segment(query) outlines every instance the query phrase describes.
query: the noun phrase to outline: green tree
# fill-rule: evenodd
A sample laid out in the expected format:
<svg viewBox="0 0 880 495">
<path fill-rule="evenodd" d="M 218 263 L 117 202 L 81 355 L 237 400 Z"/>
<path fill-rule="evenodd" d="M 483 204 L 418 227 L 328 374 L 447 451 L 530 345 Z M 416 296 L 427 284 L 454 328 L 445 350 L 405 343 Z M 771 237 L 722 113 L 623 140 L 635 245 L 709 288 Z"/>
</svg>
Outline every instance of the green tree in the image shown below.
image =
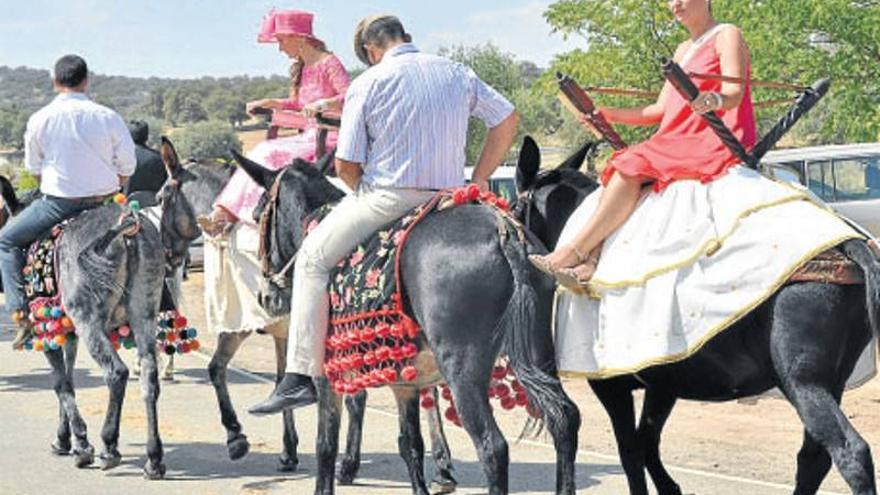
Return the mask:
<svg viewBox="0 0 880 495">
<path fill-rule="evenodd" d="M 174 125 L 197 122 L 207 119 L 207 114 L 202 104 L 202 97 L 196 89 L 188 86 L 179 86 L 171 89 L 165 94 L 163 106 L 165 120 Z"/>
<path fill-rule="evenodd" d="M 526 134 L 546 135 L 553 132 L 561 123 L 558 106 L 551 96 L 530 90 L 530 84 L 539 77 L 541 71 L 533 63 L 517 61 L 513 55 L 502 51 L 493 44 L 469 47 L 459 46 L 441 50 L 440 54 L 470 67 L 485 82 L 497 90 L 515 105 L 520 115 L 520 124 L 517 138 L 517 142 Z M 477 119 L 471 119 L 468 126 L 466 153 L 468 165 L 475 165 L 480 155 L 487 130 L 485 125 Z"/>
<path fill-rule="evenodd" d="M 754 78 L 797 82 L 808 84 L 821 77 L 831 77 L 833 83 L 826 107 L 809 117 L 805 126 L 819 135 L 802 137 L 813 142 L 859 141 L 876 139 L 880 128 L 880 18 L 880 3 L 873 1 L 839 0 L 800 0 L 795 7 L 790 0 L 713 0 L 715 17 L 723 22 L 731 22 L 741 27 L 750 46 Z M 661 56 L 671 57 L 677 44 L 686 39 L 687 32 L 676 24 L 663 1 L 623 0 L 561 0 L 552 4 L 544 14 L 553 29 L 567 36 L 580 36 L 585 40 L 584 48 L 557 56 L 552 68 L 571 74 L 583 84 L 659 89 L 662 83 L 658 61 Z M 763 130 L 784 111 L 780 106 L 759 111 L 758 116 Z M 596 97 L 600 104 L 633 106 L 641 102 L 619 97 Z M 651 129 L 620 129 L 623 137 L 632 141 L 645 138 Z M 761 88 L 755 91 L 755 101 L 780 98 L 787 94 Z M 546 93 L 555 92 L 555 82 L 546 73 L 540 86 Z"/>
<path fill-rule="evenodd" d="M 175 133 L 172 139 L 176 149 L 183 159 L 194 159 L 198 160 L 224 158 L 228 157 L 229 151 L 233 149 L 240 152 L 242 148 L 242 144 L 231 125 L 222 121 L 202 121 L 189 126 Z"/>
<path fill-rule="evenodd" d="M 0 146 L 8 146 L 17 149 L 22 149 L 23 145 L 23 138 L 29 114 L 23 111 L 9 108 L 0 108 Z"/>
<path fill-rule="evenodd" d="M 233 126 L 238 126 L 249 117 L 244 109 L 246 103 L 243 98 L 235 95 L 232 91 L 220 88 L 210 93 L 204 101 L 204 107 L 209 118 L 215 120 L 221 120 L 229 122 Z"/>
</svg>

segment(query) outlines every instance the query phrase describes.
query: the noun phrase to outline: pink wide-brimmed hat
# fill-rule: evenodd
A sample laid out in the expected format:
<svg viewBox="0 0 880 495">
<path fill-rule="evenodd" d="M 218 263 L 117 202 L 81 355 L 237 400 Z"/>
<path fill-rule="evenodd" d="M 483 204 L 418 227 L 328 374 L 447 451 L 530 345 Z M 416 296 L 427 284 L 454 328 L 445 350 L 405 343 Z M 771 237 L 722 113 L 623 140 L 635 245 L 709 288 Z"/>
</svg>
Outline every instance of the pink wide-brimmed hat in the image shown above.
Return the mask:
<svg viewBox="0 0 880 495">
<path fill-rule="evenodd" d="M 271 11 L 263 20 L 261 24 L 261 29 L 257 39 L 261 43 L 274 43 L 278 41 L 277 35 L 295 35 L 315 39 L 312 27 L 314 15 L 308 12 L 293 10 L 282 10 L 278 11 Z"/>
</svg>

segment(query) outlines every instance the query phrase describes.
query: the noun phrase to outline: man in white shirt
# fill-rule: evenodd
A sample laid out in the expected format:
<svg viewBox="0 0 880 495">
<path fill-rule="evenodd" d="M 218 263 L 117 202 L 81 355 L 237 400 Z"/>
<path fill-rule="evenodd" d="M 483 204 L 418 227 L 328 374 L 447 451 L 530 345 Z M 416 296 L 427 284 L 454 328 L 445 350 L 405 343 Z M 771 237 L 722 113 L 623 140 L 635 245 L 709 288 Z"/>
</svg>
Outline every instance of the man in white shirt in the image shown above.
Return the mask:
<svg viewBox="0 0 880 495">
<path fill-rule="evenodd" d="M 77 55 L 65 55 L 57 61 L 54 68 L 54 89 L 58 94 L 54 100 L 29 118 L 25 135 L 25 168 L 40 181 L 41 196 L 0 230 L 0 266 L 7 306 L 19 328 L 13 344 L 14 349 L 21 348 L 30 333 L 21 272 L 25 262 L 25 249 L 52 226 L 85 210 L 100 205 L 115 193 L 134 171 L 136 163 L 134 145 L 125 122 L 117 113 L 90 100 L 85 93 L 88 83 L 88 69 L 85 61 Z"/>
<path fill-rule="evenodd" d="M 299 250 L 294 270 L 293 297 L 285 376 L 267 400 L 250 409 L 251 414 L 269 414 L 314 403 L 317 395 L 311 378 L 323 375 L 324 348 L 329 316 L 327 286 L 330 270 L 350 251 L 380 227 L 399 218 L 415 207 L 429 200 L 439 190 L 463 185 L 466 135 L 469 117 L 480 118 L 489 129 L 483 151 L 471 181 L 487 191 L 489 177 L 503 159 L 515 136 L 518 117 L 512 104 L 484 82 L 469 68 L 445 58 L 420 52 L 395 16 L 382 15 L 365 19 L 359 24 L 355 37 L 355 50 L 360 59 L 371 67 L 352 82 L 346 94 L 336 154 L 336 169 L 339 176 L 356 192 L 348 196 L 310 233 Z"/>
</svg>

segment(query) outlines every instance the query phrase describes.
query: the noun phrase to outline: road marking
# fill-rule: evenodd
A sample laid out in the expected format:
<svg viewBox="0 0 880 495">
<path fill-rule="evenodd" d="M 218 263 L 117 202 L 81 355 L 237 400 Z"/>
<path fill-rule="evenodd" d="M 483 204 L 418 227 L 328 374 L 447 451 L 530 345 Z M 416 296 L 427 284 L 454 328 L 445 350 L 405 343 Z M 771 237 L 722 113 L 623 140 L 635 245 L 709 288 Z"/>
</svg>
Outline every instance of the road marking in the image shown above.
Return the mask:
<svg viewBox="0 0 880 495">
<path fill-rule="evenodd" d="M 794 490 L 795 486 L 748 478 L 711 472 L 696 469 L 664 464 L 668 470 L 691 475 L 731 482 L 741 483 L 760 487 L 784 490 L 790 492 Z M 244 369 L 229 365 L 227 369 L 261 383 L 276 386 L 274 381 Z M 577 449 L 578 456 L 591 457 L 619 464 L 619 456 L 605 454 L 600 452 L 582 449 Z M 513 443 L 518 443 L 550 450 L 554 450 L 552 445 L 538 441 L 523 439 Z M 393 419 L 399 419 L 397 414 L 367 406 L 366 411 Z M 206 362 L 210 361 L 211 357 L 200 350 L 194 354 Z M 824 491 L 818 491 L 817 495 L 846 495 L 845 493 Z M 466 434 L 465 430 L 457 428 L 447 428 L 447 431 L 457 431 L 462 434 Z M 421 422 L 423 427 L 427 427 L 427 422 L 424 418 Z"/>
</svg>

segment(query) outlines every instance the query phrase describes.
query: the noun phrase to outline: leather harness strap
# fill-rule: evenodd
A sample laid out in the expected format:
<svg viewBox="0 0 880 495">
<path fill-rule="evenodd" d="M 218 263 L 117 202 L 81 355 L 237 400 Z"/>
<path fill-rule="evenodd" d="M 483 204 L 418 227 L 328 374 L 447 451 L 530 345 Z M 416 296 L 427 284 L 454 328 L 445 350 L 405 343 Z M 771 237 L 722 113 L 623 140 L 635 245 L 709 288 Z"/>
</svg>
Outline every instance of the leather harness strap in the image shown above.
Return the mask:
<svg viewBox="0 0 880 495">
<path fill-rule="evenodd" d="M 281 181 L 287 169 L 285 167 L 276 177 L 272 185 L 268 191 L 269 194 L 267 203 L 260 217 L 259 233 L 260 239 L 258 254 L 261 261 L 261 268 L 264 278 L 272 280 L 275 277 L 271 270 L 270 256 L 271 242 L 270 236 L 272 226 L 276 224 L 277 214 L 278 199 Z"/>
</svg>

